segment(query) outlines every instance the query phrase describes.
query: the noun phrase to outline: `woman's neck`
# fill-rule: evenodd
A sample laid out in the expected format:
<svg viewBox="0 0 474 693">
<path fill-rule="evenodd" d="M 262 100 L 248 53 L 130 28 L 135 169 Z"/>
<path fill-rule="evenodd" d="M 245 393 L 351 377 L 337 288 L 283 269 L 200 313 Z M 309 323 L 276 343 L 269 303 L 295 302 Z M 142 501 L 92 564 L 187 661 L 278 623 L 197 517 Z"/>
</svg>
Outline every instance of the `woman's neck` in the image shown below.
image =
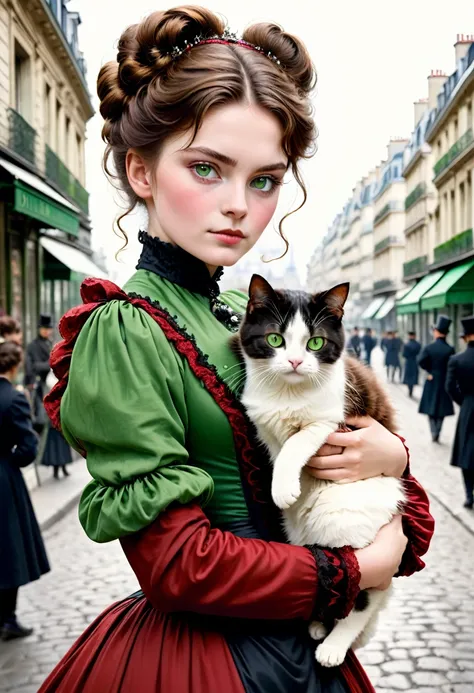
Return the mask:
<svg viewBox="0 0 474 693">
<path fill-rule="evenodd" d="M 164 234 L 154 229 L 149 227 L 146 232 L 149 236 L 153 238 L 157 238 L 163 242 L 171 245 L 177 248 L 176 244 L 172 243 L 170 239 Z M 208 270 L 211 278 L 213 277 L 219 267 L 214 266 L 203 263 Z M 199 257 L 194 259 L 199 260 Z"/>
<path fill-rule="evenodd" d="M 0 374 L 0 378 L 2 378 L 6 379 L 10 382 L 12 382 L 12 378 L 13 376 L 12 372 L 8 372 L 6 373 Z"/>
</svg>

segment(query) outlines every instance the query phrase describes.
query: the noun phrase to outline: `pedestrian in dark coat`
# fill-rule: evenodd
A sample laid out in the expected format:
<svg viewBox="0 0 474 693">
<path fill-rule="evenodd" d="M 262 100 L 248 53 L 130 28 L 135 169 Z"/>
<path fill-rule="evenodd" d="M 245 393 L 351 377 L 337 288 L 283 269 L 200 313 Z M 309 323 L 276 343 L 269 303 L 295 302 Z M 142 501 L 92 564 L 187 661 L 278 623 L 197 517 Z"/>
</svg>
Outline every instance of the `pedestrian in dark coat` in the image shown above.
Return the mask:
<svg viewBox="0 0 474 693">
<path fill-rule="evenodd" d="M 52 347 L 53 322 L 50 315 L 41 314 L 38 326 L 38 337 L 28 345 L 25 374 L 25 384 L 32 393 L 34 416 L 34 425 L 37 431 L 41 432 L 46 425 L 48 428 L 45 448 L 41 461 L 43 465 L 52 467 L 54 478 L 59 480 L 59 470 L 61 469 L 64 476 L 69 476 L 66 466 L 72 462 L 71 450 L 61 433 L 50 426 L 43 404 L 43 400 L 48 391 L 47 378 L 50 371 L 49 359 Z"/>
<path fill-rule="evenodd" d="M 377 340 L 373 337 L 371 328 L 367 328 L 363 337 L 362 338 L 362 344 L 364 349 L 365 355 L 365 360 L 368 366 L 371 366 L 371 354 L 377 343 Z"/>
<path fill-rule="evenodd" d="M 456 432 L 452 454 L 451 464 L 462 469 L 466 493 L 466 499 L 464 507 L 472 509 L 474 505 L 474 315 L 461 320 L 464 330 L 463 339 L 468 344 L 465 351 L 450 358 L 448 365 L 446 384 L 447 391 L 452 398 L 461 408 L 457 424 Z"/>
<path fill-rule="evenodd" d="M 419 373 L 418 362 L 418 356 L 421 350 L 421 344 L 416 339 L 416 333 L 411 330 L 408 334 L 408 340 L 403 349 L 403 357 L 405 360 L 405 366 L 403 382 L 408 388 L 409 397 L 412 398 L 414 385 L 418 385 L 418 377 Z"/>
<path fill-rule="evenodd" d="M 355 358 L 359 359 L 361 354 L 361 339 L 360 339 L 358 327 L 354 327 L 353 332 L 350 338 L 348 346 L 348 350 Z"/>
<path fill-rule="evenodd" d="M 29 404 L 24 394 L 16 390 L 12 384 L 17 374 L 22 358 L 22 351 L 20 346 L 12 342 L 3 342 L 0 346 L 0 563 L 0 635 L 3 640 L 25 637 L 32 633 L 32 629 L 21 626 L 16 617 L 16 604 L 19 587 L 36 580 L 50 569 L 40 531 L 24 480 L 20 469 L 34 461 L 37 450 L 37 437 L 32 426 Z"/>
<path fill-rule="evenodd" d="M 448 364 L 450 358 L 454 353 L 453 347 L 446 342 L 446 337 L 449 332 L 449 327 L 452 321 L 446 316 L 440 316 L 437 323 L 433 330 L 435 341 L 422 350 L 419 360 L 419 366 L 428 373 L 424 386 L 418 412 L 428 415 L 433 442 L 438 443 L 444 417 L 454 415 L 454 408 L 451 398 L 445 389 Z"/>
<path fill-rule="evenodd" d="M 391 380 L 393 383 L 395 379 L 395 374 L 397 370 L 401 372 L 400 354 L 402 346 L 402 343 L 395 332 L 388 331 L 385 346 L 385 364 L 387 372 L 387 379 Z"/>
</svg>

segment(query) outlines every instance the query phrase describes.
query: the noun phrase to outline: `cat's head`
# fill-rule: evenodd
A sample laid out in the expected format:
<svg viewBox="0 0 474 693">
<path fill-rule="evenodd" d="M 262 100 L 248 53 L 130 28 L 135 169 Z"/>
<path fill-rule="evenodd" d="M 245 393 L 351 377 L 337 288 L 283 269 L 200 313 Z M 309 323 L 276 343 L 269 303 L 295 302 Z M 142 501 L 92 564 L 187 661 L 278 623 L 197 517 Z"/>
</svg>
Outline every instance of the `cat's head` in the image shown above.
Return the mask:
<svg viewBox="0 0 474 693">
<path fill-rule="evenodd" d="M 325 371 L 341 357 L 345 342 L 342 320 L 345 304 L 349 291 L 349 283 L 340 284 L 326 291 L 314 294 L 298 291 L 287 291 L 275 290 L 262 276 L 254 275 L 250 283 L 247 309 L 240 330 L 240 346 L 246 362 L 257 362 L 262 366 L 262 378 L 265 371 L 279 379 L 295 384 L 307 382 L 315 385 L 323 382 Z"/>
</svg>

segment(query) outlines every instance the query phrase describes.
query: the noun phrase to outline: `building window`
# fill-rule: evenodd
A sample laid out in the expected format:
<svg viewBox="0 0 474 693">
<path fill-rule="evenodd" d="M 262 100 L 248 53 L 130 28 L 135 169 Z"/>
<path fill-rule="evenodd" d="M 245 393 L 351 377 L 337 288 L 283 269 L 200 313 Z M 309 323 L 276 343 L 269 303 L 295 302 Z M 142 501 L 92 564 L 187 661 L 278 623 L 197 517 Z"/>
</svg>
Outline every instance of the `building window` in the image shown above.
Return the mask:
<svg viewBox="0 0 474 693">
<path fill-rule="evenodd" d="M 15 109 L 25 120 L 30 120 L 31 116 L 31 61 L 28 55 L 17 41 L 15 41 L 15 78 L 14 82 L 15 90 L 14 99 L 15 97 Z"/>
<path fill-rule="evenodd" d="M 43 106 L 44 112 L 44 137 L 47 144 L 50 145 L 51 143 L 51 88 L 48 83 L 45 83 L 44 98 Z"/>
<path fill-rule="evenodd" d="M 456 235 L 456 219 L 455 196 L 455 190 L 451 190 L 450 194 L 451 214 L 450 225 L 451 223 L 450 233 L 447 238 L 449 238 Z"/>
<path fill-rule="evenodd" d="M 70 140 L 71 125 L 71 121 L 69 117 L 66 117 L 65 142 L 65 157 L 64 161 L 71 170 L 73 167 L 72 156 Z"/>
<path fill-rule="evenodd" d="M 465 186 L 464 182 L 461 182 L 459 190 L 460 198 L 459 202 L 460 208 L 460 227 L 462 232 L 465 228 L 466 224 L 465 223 L 465 210 L 466 212 L 465 206 L 466 202 L 465 195 Z"/>
</svg>

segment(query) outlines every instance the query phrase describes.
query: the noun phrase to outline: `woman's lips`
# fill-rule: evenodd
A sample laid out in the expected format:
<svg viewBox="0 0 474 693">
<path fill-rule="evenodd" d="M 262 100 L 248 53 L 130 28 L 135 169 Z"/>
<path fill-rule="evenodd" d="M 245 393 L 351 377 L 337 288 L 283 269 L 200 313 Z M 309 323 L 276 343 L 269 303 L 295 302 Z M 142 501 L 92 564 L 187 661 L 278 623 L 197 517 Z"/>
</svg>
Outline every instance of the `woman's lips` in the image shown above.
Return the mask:
<svg viewBox="0 0 474 693">
<path fill-rule="evenodd" d="M 224 230 L 213 233 L 220 241 L 228 245 L 235 245 L 241 242 L 244 237 L 243 233 L 239 230 L 232 230 Z"/>
</svg>

